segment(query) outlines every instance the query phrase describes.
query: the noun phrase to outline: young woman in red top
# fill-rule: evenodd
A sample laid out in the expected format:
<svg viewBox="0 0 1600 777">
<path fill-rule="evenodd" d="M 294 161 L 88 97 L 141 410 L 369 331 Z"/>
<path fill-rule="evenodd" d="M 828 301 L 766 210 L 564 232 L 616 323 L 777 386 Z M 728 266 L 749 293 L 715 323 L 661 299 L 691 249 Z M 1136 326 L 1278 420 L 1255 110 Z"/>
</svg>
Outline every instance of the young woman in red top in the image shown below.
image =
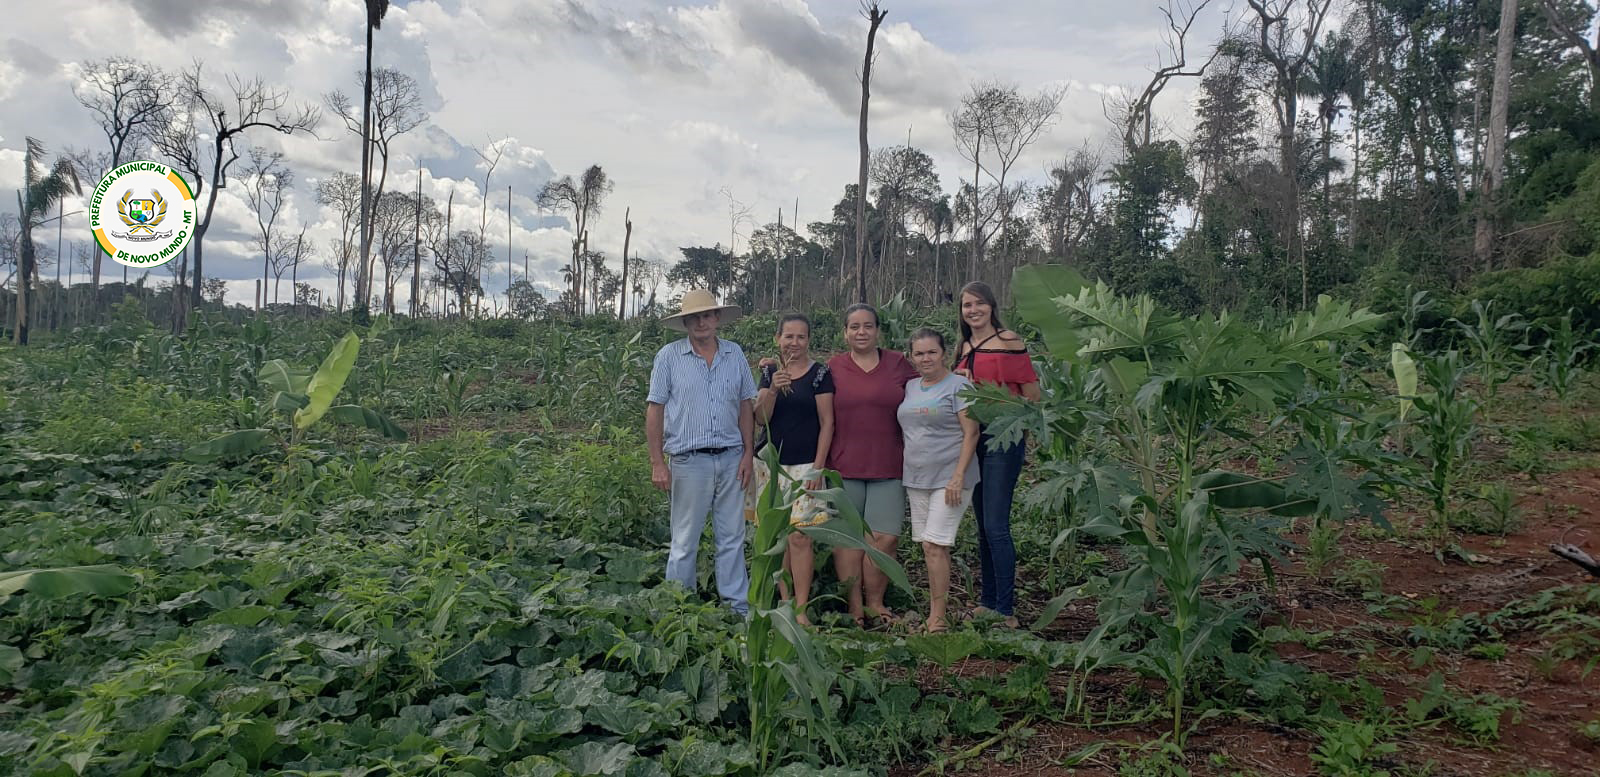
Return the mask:
<svg viewBox="0 0 1600 777">
<path fill-rule="evenodd" d="M 860 302 L 845 309 L 845 339 L 850 349 L 827 362 L 834 381 L 834 436 L 828 452 L 828 468 L 837 471 L 843 480 L 844 490 L 871 530 L 870 543 L 880 551 L 894 557 L 906 514 L 906 500 L 902 485 L 903 443 L 896 414 L 907 382 L 920 374 L 900 352 L 878 347 L 880 327 L 875 309 Z M 835 547 L 833 556 L 840 581 L 852 581 L 848 599 L 849 612 L 859 623 L 864 620 L 863 603 L 881 618 L 894 619 L 883 602 L 888 578 L 858 550 Z"/>
<path fill-rule="evenodd" d="M 1010 532 L 1010 516 L 1014 491 L 1024 462 L 1025 440 L 993 451 L 990 447 L 991 438 L 986 432 L 981 434 L 978 449 L 980 478 L 972 499 L 978 527 L 978 543 L 981 569 L 978 613 L 993 612 L 1003 617 L 1007 625 L 1014 628 L 1019 625 L 1014 615 L 1015 551 Z M 998 304 L 992 289 L 983 282 L 972 282 L 963 287 L 959 296 L 961 341 L 956 351 L 956 371 L 977 383 L 997 384 L 1030 401 L 1042 398 L 1037 376 L 1026 351 L 1026 343 L 1017 333 L 1004 329 L 997 315 Z"/>
</svg>

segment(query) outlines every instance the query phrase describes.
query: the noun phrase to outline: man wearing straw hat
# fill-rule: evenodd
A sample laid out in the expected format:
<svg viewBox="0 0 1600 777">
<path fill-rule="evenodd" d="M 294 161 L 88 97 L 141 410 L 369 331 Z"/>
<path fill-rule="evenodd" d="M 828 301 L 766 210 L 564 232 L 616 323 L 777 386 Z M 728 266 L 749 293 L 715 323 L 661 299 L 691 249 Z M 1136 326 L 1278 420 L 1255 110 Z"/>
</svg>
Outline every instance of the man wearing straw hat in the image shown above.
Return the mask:
<svg viewBox="0 0 1600 777">
<path fill-rule="evenodd" d="M 715 567 L 719 595 L 734 612 L 748 615 L 748 578 L 744 554 L 743 496 L 753 471 L 754 400 L 758 392 L 742 349 L 735 343 L 717 338 L 718 327 L 734 320 L 742 313 L 737 306 L 718 304 L 715 296 L 705 290 L 690 290 L 683 296 L 680 313 L 662 319 L 662 325 L 687 333 L 687 337 L 665 345 L 655 357 L 647 396 L 646 429 L 654 486 L 671 493 L 671 540 L 665 577 L 695 591 L 697 551 L 708 513 L 712 516 L 716 552 Z"/>
</svg>

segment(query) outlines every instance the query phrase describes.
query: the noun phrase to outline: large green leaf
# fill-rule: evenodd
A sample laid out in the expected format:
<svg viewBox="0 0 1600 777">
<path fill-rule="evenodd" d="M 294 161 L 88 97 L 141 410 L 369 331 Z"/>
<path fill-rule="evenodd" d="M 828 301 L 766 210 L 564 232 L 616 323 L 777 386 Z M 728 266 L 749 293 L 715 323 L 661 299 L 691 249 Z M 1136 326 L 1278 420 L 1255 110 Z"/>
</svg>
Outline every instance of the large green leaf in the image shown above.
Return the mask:
<svg viewBox="0 0 1600 777">
<path fill-rule="evenodd" d="M 1418 375 L 1417 366 L 1404 343 L 1394 342 L 1391 349 L 1391 368 L 1396 381 L 1397 393 L 1399 397 L 1399 420 L 1403 423 L 1413 405 L 1413 398 L 1417 395 L 1418 385 Z"/>
<path fill-rule="evenodd" d="M 635 749 L 632 745 L 622 742 L 607 744 L 600 741 L 588 741 L 559 754 L 573 774 L 583 777 L 590 777 L 596 775 L 620 775 L 634 755 Z"/>
<path fill-rule="evenodd" d="M 273 405 L 274 409 L 287 413 L 291 413 L 305 407 L 309 404 L 309 398 L 302 394 L 279 391 L 274 394 Z"/>
<path fill-rule="evenodd" d="M 270 432 L 266 429 L 247 429 L 232 432 L 191 447 L 184 452 L 184 459 L 199 463 L 204 463 L 214 461 L 220 458 L 229 458 L 243 456 L 252 453 L 261 447 Z"/>
<path fill-rule="evenodd" d="M 391 439 L 404 441 L 407 437 L 407 433 L 382 414 L 365 407 L 356 405 L 339 405 L 331 407 L 329 411 L 334 419 L 344 423 L 367 428 L 380 433 Z"/>
<path fill-rule="evenodd" d="M 137 580 L 134 576 L 114 565 L 95 565 L 0 572 L 0 599 L 21 591 L 26 591 L 45 598 L 59 598 L 80 594 L 110 596 L 120 595 L 132 590 Z"/>
<path fill-rule="evenodd" d="M 20 649 L 10 645 L 0 645 L 0 684 L 9 684 L 15 673 L 25 665 L 25 658 Z"/>
<path fill-rule="evenodd" d="M 1122 297 L 1101 281 L 1092 287 L 1085 286 L 1078 294 L 1059 297 L 1056 301 L 1061 310 L 1089 321 L 1084 333 L 1086 342 L 1078 351 L 1087 360 L 1102 355 L 1124 354 L 1145 357 L 1164 348 L 1181 334 L 1180 319 L 1157 307 L 1150 296 Z"/>
<path fill-rule="evenodd" d="M 258 380 L 276 391 L 292 394 L 305 394 L 312 373 L 307 368 L 291 367 L 281 359 L 273 359 L 264 363 L 258 373 Z"/>
<path fill-rule="evenodd" d="M 1100 377 L 1104 385 L 1115 394 L 1127 397 L 1133 396 L 1149 377 L 1149 365 L 1143 362 L 1133 362 L 1118 355 L 1100 366 Z"/>
<path fill-rule="evenodd" d="M 1056 302 L 1057 297 L 1076 296 L 1088 283 L 1074 270 L 1064 265 L 1041 265 L 1022 265 L 1013 271 L 1011 286 L 1018 311 L 1024 321 L 1038 329 L 1050 354 L 1059 359 L 1074 360 L 1080 345 L 1076 330 L 1067 316 L 1063 315 Z"/>
<path fill-rule="evenodd" d="M 305 393 L 310 400 L 307 406 L 295 412 L 293 420 L 297 429 L 304 430 L 321 418 L 331 406 L 333 400 L 342 388 L 356 360 L 360 338 L 352 332 L 346 334 L 330 351 L 310 380 Z"/>
<path fill-rule="evenodd" d="M 914 654 L 933 661 L 944 669 L 974 654 L 983 646 L 983 641 L 979 636 L 969 631 L 907 636 L 905 643 L 907 648 Z"/>
<path fill-rule="evenodd" d="M 1317 503 L 1311 499 L 1298 498 L 1289 494 L 1281 482 L 1264 480 L 1250 475 L 1219 470 L 1206 473 L 1195 478 L 1195 489 L 1209 492 L 1211 504 L 1222 509 L 1240 509 L 1265 510 L 1273 514 L 1288 517 L 1305 516 L 1313 513 Z"/>
</svg>

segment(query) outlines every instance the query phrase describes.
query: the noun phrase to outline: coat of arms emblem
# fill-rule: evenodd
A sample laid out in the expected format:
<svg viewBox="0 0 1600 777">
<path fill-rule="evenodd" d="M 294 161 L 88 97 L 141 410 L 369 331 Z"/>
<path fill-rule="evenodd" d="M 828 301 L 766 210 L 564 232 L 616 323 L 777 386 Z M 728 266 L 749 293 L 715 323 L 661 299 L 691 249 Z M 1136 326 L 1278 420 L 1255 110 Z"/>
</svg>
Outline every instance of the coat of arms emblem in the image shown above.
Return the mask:
<svg viewBox="0 0 1600 777">
<path fill-rule="evenodd" d="M 160 224 L 166 213 L 166 205 L 158 190 L 151 190 L 149 198 L 133 199 L 133 190 L 129 189 L 118 202 L 119 215 L 124 224 L 130 228 L 129 235 L 155 235 L 154 227 Z"/>
</svg>

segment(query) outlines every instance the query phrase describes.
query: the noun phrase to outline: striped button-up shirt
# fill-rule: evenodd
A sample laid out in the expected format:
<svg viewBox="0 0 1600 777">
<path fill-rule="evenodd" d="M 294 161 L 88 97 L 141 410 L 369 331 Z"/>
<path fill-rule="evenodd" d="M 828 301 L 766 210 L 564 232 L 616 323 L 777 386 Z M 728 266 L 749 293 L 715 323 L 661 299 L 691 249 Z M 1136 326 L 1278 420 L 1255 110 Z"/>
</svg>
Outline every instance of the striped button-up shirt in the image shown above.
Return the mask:
<svg viewBox="0 0 1600 777">
<path fill-rule="evenodd" d="M 664 429 L 663 452 L 670 456 L 702 448 L 743 446 L 743 440 L 738 424 L 741 401 L 755 399 L 758 390 L 741 347 L 732 341 L 718 339 L 718 349 L 710 365 L 694 351 L 688 338 L 684 338 L 663 347 L 656 355 L 651 374 L 647 402 L 664 406 Z"/>
</svg>

